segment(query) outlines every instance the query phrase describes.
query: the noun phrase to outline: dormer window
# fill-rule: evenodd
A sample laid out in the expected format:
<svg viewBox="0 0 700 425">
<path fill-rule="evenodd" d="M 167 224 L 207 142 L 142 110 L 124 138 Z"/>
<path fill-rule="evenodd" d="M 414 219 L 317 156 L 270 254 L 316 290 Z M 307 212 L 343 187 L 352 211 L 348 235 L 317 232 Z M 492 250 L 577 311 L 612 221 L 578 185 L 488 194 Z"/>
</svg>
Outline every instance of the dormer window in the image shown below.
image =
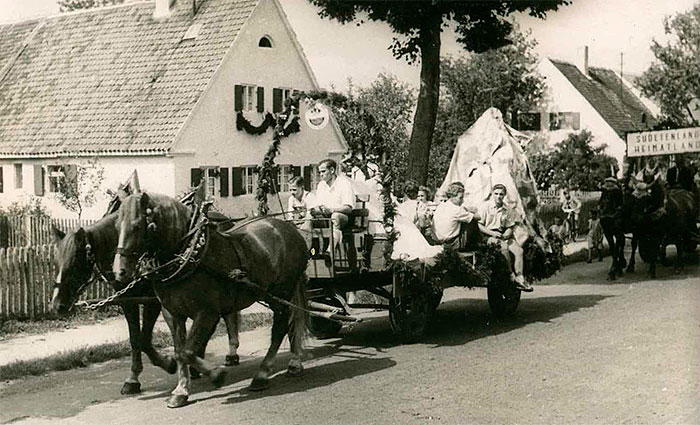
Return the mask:
<svg viewBox="0 0 700 425">
<path fill-rule="evenodd" d="M 268 36 L 262 36 L 264 37 L 260 38 L 258 45 L 258 47 L 265 48 L 272 48 L 273 46 L 271 38 Z"/>
</svg>

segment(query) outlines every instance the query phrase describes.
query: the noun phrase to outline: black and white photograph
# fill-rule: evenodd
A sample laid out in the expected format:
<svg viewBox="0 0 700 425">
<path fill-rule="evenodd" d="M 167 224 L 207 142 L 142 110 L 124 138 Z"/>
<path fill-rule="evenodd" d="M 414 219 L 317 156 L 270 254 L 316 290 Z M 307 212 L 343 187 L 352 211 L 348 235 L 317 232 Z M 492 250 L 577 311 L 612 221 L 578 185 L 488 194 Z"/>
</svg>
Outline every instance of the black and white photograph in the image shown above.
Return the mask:
<svg viewBox="0 0 700 425">
<path fill-rule="evenodd" d="M 700 0 L 0 0 L 0 424 L 27 425 L 293 425 L 453 424 L 458 425 L 698 425 L 700 413 Z"/>
</svg>

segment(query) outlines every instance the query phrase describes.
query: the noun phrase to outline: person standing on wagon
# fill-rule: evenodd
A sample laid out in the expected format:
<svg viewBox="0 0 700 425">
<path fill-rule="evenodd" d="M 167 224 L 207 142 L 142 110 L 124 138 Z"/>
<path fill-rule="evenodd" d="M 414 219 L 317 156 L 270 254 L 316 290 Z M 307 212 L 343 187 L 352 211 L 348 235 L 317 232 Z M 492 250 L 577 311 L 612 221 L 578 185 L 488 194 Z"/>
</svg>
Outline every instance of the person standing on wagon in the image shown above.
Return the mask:
<svg viewBox="0 0 700 425">
<path fill-rule="evenodd" d="M 512 208 L 508 208 L 504 202 L 507 190 L 504 184 L 497 184 L 492 187 L 491 198 L 484 204 L 479 212 L 480 213 L 479 228 L 483 234 L 488 237 L 487 242 L 498 246 L 509 265 L 509 269 L 514 271 L 512 276 L 520 290 L 527 292 L 533 291 L 533 287 L 525 281 L 523 274 L 523 248 L 516 240 L 514 236 L 514 229 L 517 224 L 517 214 Z M 511 266 L 510 253 L 514 255 L 514 262 Z"/>
<path fill-rule="evenodd" d="M 317 186 L 315 201 L 316 205 L 310 211 L 313 218 L 330 218 L 333 225 L 333 231 L 332 233 L 334 244 L 333 248 L 329 245 L 325 253 L 326 259 L 330 259 L 331 250 L 340 244 L 342 237 L 342 228 L 346 226 L 349 222 L 355 200 L 354 190 L 350 181 L 346 176 L 338 174 L 337 163 L 332 159 L 325 159 L 318 163 L 318 172 L 321 179 Z"/>
</svg>

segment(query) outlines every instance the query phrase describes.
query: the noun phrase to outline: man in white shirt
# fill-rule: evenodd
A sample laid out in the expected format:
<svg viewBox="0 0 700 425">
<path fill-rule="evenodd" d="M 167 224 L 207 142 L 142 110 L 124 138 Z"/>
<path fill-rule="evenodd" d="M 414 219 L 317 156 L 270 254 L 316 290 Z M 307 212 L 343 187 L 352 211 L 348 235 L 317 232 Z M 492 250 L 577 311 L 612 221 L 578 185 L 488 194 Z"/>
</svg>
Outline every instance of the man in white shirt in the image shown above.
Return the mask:
<svg viewBox="0 0 700 425">
<path fill-rule="evenodd" d="M 346 176 L 337 174 L 337 163 L 331 159 L 323 159 L 318 166 L 318 170 L 321 181 L 318 183 L 315 198 L 316 206 L 310 210 L 313 217 L 330 218 L 333 224 L 333 234 L 334 246 L 327 249 L 326 254 L 330 255 L 330 250 L 341 243 L 342 235 L 342 228 L 348 224 L 355 201 L 355 196 L 352 184 Z"/>
<path fill-rule="evenodd" d="M 285 216 L 287 220 L 293 221 L 306 241 L 308 249 L 311 249 L 312 237 L 312 224 L 309 209 L 313 202 L 312 197 L 310 192 L 304 190 L 304 179 L 300 176 L 296 176 L 289 180 L 289 186 L 291 195 L 288 200 L 288 205 Z"/>
<path fill-rule="evenodd" d="M 465 188 L 461 182 L 453 182 L 449 187 L 446 194 L 449 198 L 437 206 L 433 215 L 433 226 L 434 234 L 437 240 L 444 245 L 458 250 L 463 249 L 475 242 L 479 235 L 478 231 L 469 231 L 470 226 L 473 228 L 480 216 L 476 209 L 467 207 L 463 204 Z"/>
<path fill-rule="evenodd" d="M 531 292 L 534 288 L 525 281 L 523 274 L 523 248 L 517 242 L 514 237 L 513 232 L 517 222 L 517 213 L 513 210 L 505 206 L 504 201 L 506 194 L 506 187 L 502 184 L 497 184 L 492 187 L 491 199 L 484 204 L 480 210 L 479 230 L 488 237 L 488 243 L 497 245 L 508 262 L 510 270 L 514 270 L 514 274 L 513 278 L 521 291 Z M 511 267 L 510 253 L 513 254 L 515 261 Z"/>
</svg>

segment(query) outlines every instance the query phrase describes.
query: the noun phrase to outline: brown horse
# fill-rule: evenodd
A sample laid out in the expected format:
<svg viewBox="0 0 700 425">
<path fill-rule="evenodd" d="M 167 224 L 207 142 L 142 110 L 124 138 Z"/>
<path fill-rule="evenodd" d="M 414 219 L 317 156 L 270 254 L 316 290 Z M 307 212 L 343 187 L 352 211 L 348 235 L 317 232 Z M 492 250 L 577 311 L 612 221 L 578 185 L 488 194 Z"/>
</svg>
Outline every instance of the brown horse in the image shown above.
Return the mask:
<svg viewBox="0 0 700 425">
<path fill-rule="evenodd" d="M 91 283 L 97 279 L 107 280 L 116 291 L 122 289 L 125 285 L 114 282 L 111 269 L 117 247 L 118 233 L 115 226 L 118 214 L 113 212 L 87 228 L 74 229 L 65 234 L 54 227 L 54 239 L 57 244 L 57 260 L 58 270 L 52 298 L 52 309 L 55 314 L 65 315 L 70 313 L 81 292 Z M 135 394 L 140 392 L 141 386 L 139 376 L 143 370 L 142 352 L 146 354 L 153 364 L 162 368 L 172 374 L 176 372 L 176 360 L 169 356 L 161 356 L 152 345 L 152 332 L 162 306 L 155 298 L 155 294 L 151 285 L 139 285 L 125 294 L 130 297 L 144 297 L 153 298 L 157 302 L 144 304 L 142 318 L 139 311 L 139 305 L 135 303 L 122 304 L 122 310 L 128 325 L 131 350 L 131 372 L 121 388 L 121 394 Z M 229 339 L 229 353 L 226 357 L 226 365 L 238 365 L 238 314 L 232 314 L 224 317 L 228 329 Z M 201 355 L 205 354 L 202 348 Z"/>
<path fill-rule="evenodd" d="M 183 277 L 169 282 L 153 282 L 154 289 L 163 306 L 163 312 L 173 337 L 179 376 L 178 384 L 169 397 L 168 407 L 180 407 L 187 403 L 191 385 L 189 370 L 185 365 L 191 365 L 209 378 L 217 387 L 224 383 L 225 370 L 214 368 L 206 361 L 195 355 L 209 339 L 220 315 L 239 311 L 257 300 L 267 300 L 268 294 L 306 308 L 306 267 L 308 255 L 304 239 L 293 224 L 271 218 L 252 220 L 224 233 L 209 230 L 206 252 L 198 266 Z M 188 234 L 191 211 L 173 198 L 157 194 L 138 193 L 125 198 L 119 212 L 117 223 L 119 230 L 119 244 L 113 268 L 117 281 L 126 282 L 133 278 L 145 253 L 163 264 L 181 252 L 181 247 Z M 302 374 L 301 354 L 308 316 L 307 311 L 272 302 L 274 314 L 270 347 L 250 387 L 253 391 L 268 387 L 275 356 L 285 335 L 289 333 L 292 356 L 288 368 L 289 375 Z M 264 294 L 229 276 L 245 276 L 246 282 L 252 282 L 264 290 Z M 193 318 L 191 329 L 186 333 L 185 322 L 187 318 Z"/>
</svg>

